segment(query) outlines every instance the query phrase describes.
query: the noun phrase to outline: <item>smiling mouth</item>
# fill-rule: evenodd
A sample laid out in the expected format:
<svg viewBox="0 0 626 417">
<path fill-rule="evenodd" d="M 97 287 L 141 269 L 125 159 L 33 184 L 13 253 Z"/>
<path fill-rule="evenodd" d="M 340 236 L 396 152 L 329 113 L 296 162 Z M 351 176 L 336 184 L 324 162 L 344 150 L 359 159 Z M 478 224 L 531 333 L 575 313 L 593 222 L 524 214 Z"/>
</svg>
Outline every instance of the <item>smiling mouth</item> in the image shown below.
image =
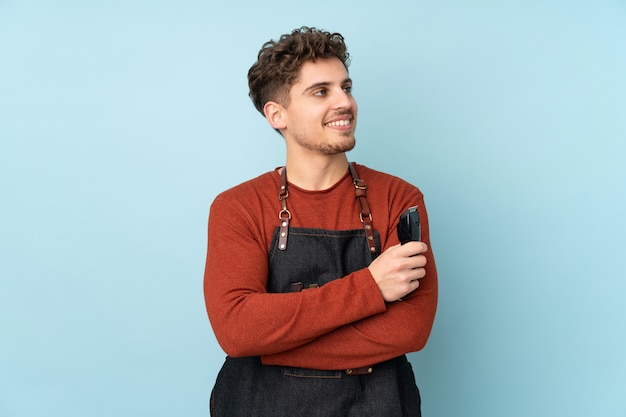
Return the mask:
<svg viewBox="0 0 626 417">
<path fill-rule="evenodd" d="M 347 120 L 338 120 L 329 122 L 325 124 L 324 125 L 324 126 L 331 127 L 343 127 L 350 126 L 351 124 L 351 120 L 349 119 L 345 119 Z"/>
</svg>

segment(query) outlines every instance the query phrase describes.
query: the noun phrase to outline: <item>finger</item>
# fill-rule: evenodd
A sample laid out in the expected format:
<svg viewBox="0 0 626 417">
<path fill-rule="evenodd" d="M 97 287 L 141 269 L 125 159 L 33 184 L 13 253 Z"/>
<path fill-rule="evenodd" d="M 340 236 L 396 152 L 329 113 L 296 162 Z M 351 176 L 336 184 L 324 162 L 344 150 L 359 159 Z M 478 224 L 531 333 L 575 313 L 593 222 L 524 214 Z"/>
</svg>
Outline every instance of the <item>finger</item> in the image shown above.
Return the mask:
<svg viewBox="0 0 626 417">
<path fill-rule="evenodd" d="M 400 247 L 403 256 L 412 256 L 426 252 L 428 250 L 428 246 L 423 242 L 412 241 L 414 242 L 408 242 Z"/>
<path fill-rule="evenodd" d="M 407 293 L 405 295 L 410 293 L 414 291 L 419 288 L 420 285 L 420 281 L 417 279 L 410 282 L 409 283 L 409 289 Z"/>
<path fill-rule="evenodd" d="M 426 266 L 427 262 L 427 258 L 423 255 L 417 255 L 410 257 L 407 261 L 407 265 L 410 269 L 423 268 Z"/>
<path fill-rule="evenodd" d="M 408 279 L 409 283 L 410 282 L 424 278 L 426 274 L 426 270 L 423 268 L 416 268 L 412 270 L 411 271 L 410 276 Z"/>
</svg>

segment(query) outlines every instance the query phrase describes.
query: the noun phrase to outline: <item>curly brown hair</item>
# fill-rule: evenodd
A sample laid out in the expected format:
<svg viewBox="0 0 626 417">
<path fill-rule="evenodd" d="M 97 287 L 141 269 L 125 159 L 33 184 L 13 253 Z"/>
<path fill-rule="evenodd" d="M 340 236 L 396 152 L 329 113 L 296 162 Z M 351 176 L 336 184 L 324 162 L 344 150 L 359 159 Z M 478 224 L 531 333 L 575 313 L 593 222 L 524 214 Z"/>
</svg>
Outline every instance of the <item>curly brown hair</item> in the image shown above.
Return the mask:
<svg viewBox="0 0 626 417">
<path fill-rule="evenodd" d="M 332 33 L 311 27 L 304 26 L 294 30 L 289 34 L 282 35 L 278 41 L 271 40 L 265 43 L 259 52 L 257 61 L 253 64 L 248 73 L 249 95 L 258 111 L 264 115 L 263 107 L 269 101 L 275 101 L 284 106 L 289 105 L 289 89 L 297 80 L 302 63 L 318 59 L 333 58 L 339 58 L 348 70 L 350 59 L 343 36 L 338 33 Z"/>
</svg>

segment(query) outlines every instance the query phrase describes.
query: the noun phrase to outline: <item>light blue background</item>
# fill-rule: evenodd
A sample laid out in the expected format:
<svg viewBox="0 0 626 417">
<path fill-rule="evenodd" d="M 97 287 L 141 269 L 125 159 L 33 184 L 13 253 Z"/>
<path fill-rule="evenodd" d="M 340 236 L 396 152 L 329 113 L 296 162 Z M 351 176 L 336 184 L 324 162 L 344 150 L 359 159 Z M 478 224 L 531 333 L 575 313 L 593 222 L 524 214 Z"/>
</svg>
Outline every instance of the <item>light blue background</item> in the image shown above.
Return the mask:
<svg viewBox="0 0 626 417">
<path fill-rule="evenodd" d="M 220 191 L 284 163 L 284 144 L 254 109 L 247 96 L 246 72 L 263 42 L 304 24 L 344 33 L 353 57 L 351 72 L 360 109 L 358 145 L 349 158 L 417 183 L 426 195 L 440 279 L 440 308 L 428 346 L 411 357 L 422 392 L 425 417 L 626 416 L 625 235 L 626 167 L 626 4 L 618 0 L 558 1 L 318 1 L 314 2 L 244 1 L 0 1 L 0 416 L 207 416 L 210 389 L 223 358 L 205 315 L 202 290 L 207 214 L 211 200 Z"/>
</svg>

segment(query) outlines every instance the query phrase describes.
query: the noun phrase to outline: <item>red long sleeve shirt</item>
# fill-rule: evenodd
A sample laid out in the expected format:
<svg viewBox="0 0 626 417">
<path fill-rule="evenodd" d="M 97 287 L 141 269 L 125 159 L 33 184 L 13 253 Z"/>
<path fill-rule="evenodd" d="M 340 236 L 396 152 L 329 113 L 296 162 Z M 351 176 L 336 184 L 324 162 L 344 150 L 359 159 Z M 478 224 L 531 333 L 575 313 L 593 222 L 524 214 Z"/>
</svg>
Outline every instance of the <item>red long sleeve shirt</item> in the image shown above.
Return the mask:
<svg viewBox="0 0 626 417">
<path fill-rule="evenodd" d="M 382 250 L 399 243 L 396 228 L 399 217 L 410 206 L 417 205 L 420 216 L 422 240 L 428 245 L 426 274 L 417 290 L 399 301 L 386 303 L 367 267 L 320 287 L 292 293 L 270 293 L 266 291 L 268 272 L 268 254 L 273 233 L 279 222 L 278 214 L 282 207 L 278 199 L 279 175 L 276 169 L 219 194 L 210 207 L 208 245 L 204 283 L 205 298 L 209 318 L 219 344 L 229 356 L 260 356 L 264 364 L 321 369 L 344 369 L 369 365 L 421 349 L 427 341 L 434 320 L 437 302 L 437 274 L 430 243 L 428 222 L 422 194 L 417 188 L 398 178 L 357 164 L 358 175 L 367 183 L 367 198 L 373 217 L 373 226 L 380 234 Z M 335 230 L 362 229 L 352 178 L 348 173 L 330 189 L 319 191 L 307 191 L 290 184 L 287 206 L 292 215 L 291 226 Z"/>
</svg>

